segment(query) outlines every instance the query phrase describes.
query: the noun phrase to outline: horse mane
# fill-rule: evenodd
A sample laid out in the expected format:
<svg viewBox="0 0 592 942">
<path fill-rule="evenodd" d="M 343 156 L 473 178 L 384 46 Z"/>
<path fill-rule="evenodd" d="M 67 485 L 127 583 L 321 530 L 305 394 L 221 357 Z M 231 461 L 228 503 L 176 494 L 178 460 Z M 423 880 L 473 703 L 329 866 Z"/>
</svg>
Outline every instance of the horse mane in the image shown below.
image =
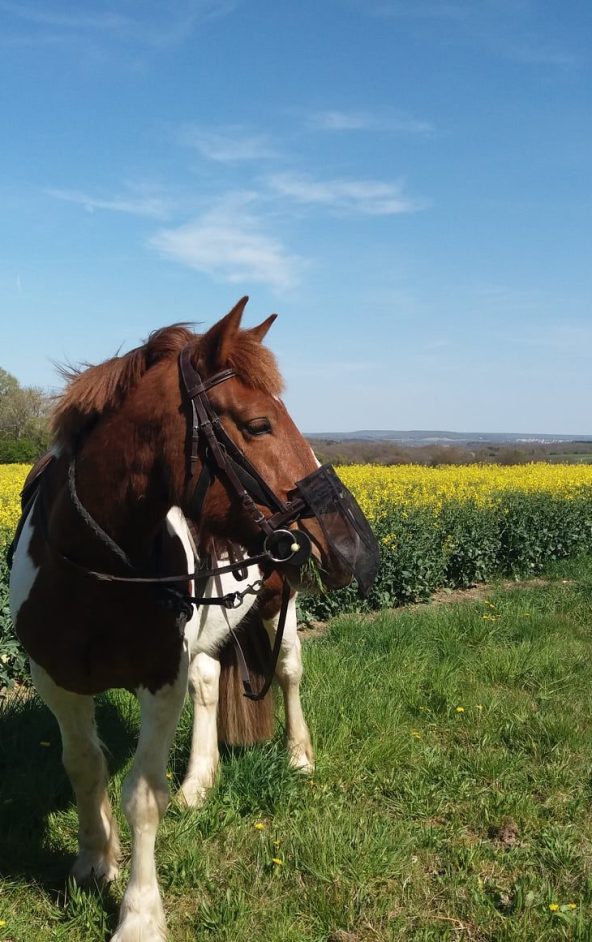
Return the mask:
<svg viewBox="0 0 592 942">
<path fill-rule="evenodd" d="M 52 416 L 52 431 L 57 442 L 69 447 L 102 416 L 117 410 L 146 373 L 156 364 L 166 359 L 177 357 L 183 347 L 194 341 L 197 349 L 203 337 L 191 332 L 185 324 L 175 324 L 153 331 L 145 343 L 123 355 L 113 357 L 97 365 L 85 364 L 79 368 L 62 366 L 58 369 L 68 385 L 57 400 Z M 284 387 L 274 355 L 250 335 L 248 331 L 240 331 L 237 341 L 227 358 L 227 366 L 234 369 L 245 384 L 271 395 L 279 395 Z"/>
</svg>

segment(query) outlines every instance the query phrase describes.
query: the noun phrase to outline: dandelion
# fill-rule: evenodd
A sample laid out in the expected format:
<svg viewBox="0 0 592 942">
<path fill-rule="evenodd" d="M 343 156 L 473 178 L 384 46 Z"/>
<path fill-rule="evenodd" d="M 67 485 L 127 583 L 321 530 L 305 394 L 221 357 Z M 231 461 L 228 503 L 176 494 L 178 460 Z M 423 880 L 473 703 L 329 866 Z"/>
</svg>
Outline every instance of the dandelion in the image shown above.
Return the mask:
<svg viewBox="0 0 592 942">
<path fill-rule="evenodd" d="M 272 863 L 277 866 L 282 866 L 284 861 L 277 857 L 273 857 L 275 858 L 272 858 Z"/>
<path fill-rule="evenodd" d="M 257 822 L 253 825 L 255 829 L 260 831 L 265 830 L 266 826 L 264 822 Z"/>
<path fill-rule="evenodd" d="M 551 903 L 550 905 L 549 903 L 549 908 L 550 912 L 554 913 L 558 911 L 559 909 L 559 904 L 555 903 Z"/>
<path fill-rule="evenodd" d="M 6 920 L 0 919 L 0 928 L 1 928 L 7 925 Z"/>
<path fill-rule="evenodd" d="M 567 905 L 568 909 L 572 910 L 576 910 L 577 908 L 577 904 L 574 902 L 569 902 Z"/>
<path fill-rule="evenodd" d="M 456 713 L 463 713 L 465 712 L 465 708 L 462 706 L 457 706 L 456 709 Z"/>
</svg>

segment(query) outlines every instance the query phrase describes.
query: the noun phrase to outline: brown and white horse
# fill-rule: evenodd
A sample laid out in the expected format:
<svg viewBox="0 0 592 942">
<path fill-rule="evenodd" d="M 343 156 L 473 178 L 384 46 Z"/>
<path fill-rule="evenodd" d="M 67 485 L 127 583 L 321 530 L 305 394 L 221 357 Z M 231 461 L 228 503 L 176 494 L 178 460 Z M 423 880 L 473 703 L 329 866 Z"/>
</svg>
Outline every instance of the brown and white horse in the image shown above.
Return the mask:
<svg viewBox="0 0 592 942">
<path fill-rule="evenodd" d="M 251 611 L 203 607 L 198 623 L 189 624 L 187 634 L 190 653 L 189 690 L 193 705 L 193 727 L 190 757 L 179 797 L 190 806 L 199 806 L 214 782 L 219 762 L 218 741 L 233 745 L 251 744 L 271 737 L 274 729 L 273 699 L 270 695 L 256 703 L 243 696 L 242 678 L 237 663 L 235 646 L 229 642 L 229 629 L 243 629 L 242 644 L 254 682 L 260 683 L 270 668 L 265 641 L 273 646 L 279 618 L 281 591 L 277 574 L 271 574 L 255 602 L 252 597 L 246 606 Z M 274 673 L 284 699 L 286 745 L 290 767 L 300 772 L 309 773 L 314 770 L 314 754 L 310 734 L 301 706 L 300 687 L 303 671 L 294 595 L 289 602 L 283 636 Z M 212 580 L 206 591 L 219 596 L 240 588 L 244 583 L 230 573 Z M 203 650 L 203 638 L 218 637 L 216 656 L 212 656 Z M 247 579 L 252 582 L 258 574 L 253 567 L 249 567 Z"/>
<path fill-rule="evenodd" d="M 281 379 L 272 354 L 261 343 L 274 317 L 252 330 L 240 330 L 245 299 L 201 337 L 178 325 L 157 331 L 144 345 L 125 355 L 72 375 L 54 414 L 54 459 L 44 473 L 16 547 L 11 577 L 11 609 L 16 631 L 30 656 L 32 677 L 39 694 L 56 716 L 62 734 L 63 760 L 75 793 L 79 817 L 79 852 L 72 871 L 77 881 L 117 876 L 120 844 L 106 788 L 107 769 L 94 721 L 93 695 L 118 686 L 136 691 L 142 714 L 136 757 L 123 786 L 123 808 L 132 833 L 131 873 L 121 906 L 114 942 L 161 942 L 166 936 L 165 917 L 157 881 L 154 851 L 156 832 L 169 800 L 166 772 L 167 758 L 187 688 L 188 675 L 197 710 L 191 761 L 181 792 L 190 804 L 201 799 L 214 777 L 217 760 L 216 705 L 220 667 L 217 654 L 237 613 L 196 609 L 186 623 L 164 604 L 154 585 L 99 581 L 90 571 L 127 576 L 131 559 L 135 571 L 168 575 L 192 572 L 194 565 L 186 520 L 193 514 L 200 544 L 214 538 L 236 542 L 252 554 L 260 544 L 260 531 L 222 475 L 216 475 L 203 500 L 196 519 L 187 483 L 191 412 L 179 375 L 179 353 L 190 345 L 191 362 L 205 380 L 226 369 L 235 371 L 207 393 L 226 433 L 283 502 L 297 482 L 317 469 L 315 458 L 280 401 Z M 313 760 L 298 698 L 299 648 L 293 605 L 277 670 L 286 696 L 289 744 L 295 765 L 303 768 Z M 350 580 L 313 519 L 305 521 L 324 581 L 331 588 Z M 266 630 L 274 635 L 276 605 L 272 596 L 263 614 Z M 201 442 L 196 472 L 206 460 Z"/>
</svg>

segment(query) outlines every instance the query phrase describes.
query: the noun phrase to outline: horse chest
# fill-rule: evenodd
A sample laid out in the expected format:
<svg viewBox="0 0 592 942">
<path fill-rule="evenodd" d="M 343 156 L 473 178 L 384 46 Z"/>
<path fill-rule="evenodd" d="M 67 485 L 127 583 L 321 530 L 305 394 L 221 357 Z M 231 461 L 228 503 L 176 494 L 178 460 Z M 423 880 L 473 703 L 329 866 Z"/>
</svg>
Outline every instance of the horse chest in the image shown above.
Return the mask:
<svg viewBox="0 0 592 942">
<path fill-rule="evenodd" d="M 164 609 L 154 587 L 132 587 L 97 583 L 92 578 L 74 574 L 49 554 L 29 515 L 22 532 L 15 554 L 11 576 L 11 611 L 16 633 L 30 656 L 46 670 L 58 685 L 76 693 L 95 694 L 113 687 L 136 688 L 143 685 L 153 692 L 174 681 L 177 675 L 185 641 L 175 612 Z"/>
</svg>

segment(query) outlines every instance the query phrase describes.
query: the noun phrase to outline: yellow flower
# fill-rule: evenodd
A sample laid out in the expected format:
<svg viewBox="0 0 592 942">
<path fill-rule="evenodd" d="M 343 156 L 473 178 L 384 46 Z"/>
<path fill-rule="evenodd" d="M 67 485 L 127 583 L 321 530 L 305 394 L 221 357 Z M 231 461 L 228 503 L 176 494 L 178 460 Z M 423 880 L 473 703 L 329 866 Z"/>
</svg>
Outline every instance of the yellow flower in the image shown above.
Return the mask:
<svg viewBox="0 0 592 942">
<path fill-rule="evenodd" d="M 279 866 L 283 865 L 283 861 L 279 858 L 276 857 L 272 858 L 272 863 L 278 866 Z"/>
<path fill-rule="evenodd" d="M 4 927 L 6 924 L 6 920 L 0 919 L 0 927 Z"/>
<path fill-rule="evenodd" d="M 577 908 L 577 904 L 574 902 L 569 902 L 567 905 L 567 907 L 571 910 L 576 910 Z"/>
<path fill-rule="evenodd" d="M 265 823 L 261 822 L 258 822 L 254 824 L 254 828 L 257 830 L 261 831 L 265 829 L 266 827 Z"/>
<path fill-rule="evenodd" d="M 456 708 L 456 712 L 459 713 L 463 713 L 465 712 L 465 708 L 462 706 L 457 706 Z"/>
<path fill-rule="evenodd" d="M 559 904 L 555 903 L 551 903 L 550 905 L 549 903 L 549 910 L 554 913 L 558 911 L 559 909 Z"/>
</svg>

